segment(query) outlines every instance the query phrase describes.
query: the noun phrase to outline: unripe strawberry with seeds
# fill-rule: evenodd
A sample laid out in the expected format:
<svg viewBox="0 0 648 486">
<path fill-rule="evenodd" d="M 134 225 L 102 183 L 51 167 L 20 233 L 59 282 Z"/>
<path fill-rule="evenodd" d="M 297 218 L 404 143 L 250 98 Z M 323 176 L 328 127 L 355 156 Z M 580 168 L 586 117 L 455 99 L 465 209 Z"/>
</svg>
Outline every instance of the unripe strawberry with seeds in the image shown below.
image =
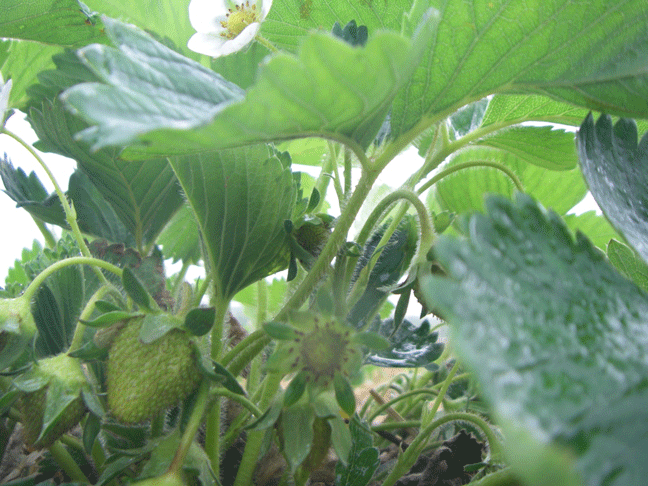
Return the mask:
<svg viewBox="0 0 648 486">
<path fill-rule="evenodd" d="M 78 359 L 64 355 L 60 355 L 52 357 L 41 359 L 30 371 L 13 381 L 17 387 L 25 392 L 19 399 L 18 404 L 21 414 L 26 444 L 36 449 L 49 447 L 60 437 L 79 423 L 86 411 L 82 396 L 82 390 L 90 389 Z"/>
<path fill-rule="evenodd" d="M 109 351 L 107 379 L 108 383 L 108 403 L 110 411 L 118 420 L 127 423 L 138 423 L 153 417 L 163 410 L 175 405 L 188 396 L 196 389 L 202 378 L 194 353 L 189 334 L 181 329 L 173 329 L 154 341 L 146 344 L 139 339 L 143 318 L 136 318 L 127 323 L 115 338 Z"/>
</svg>

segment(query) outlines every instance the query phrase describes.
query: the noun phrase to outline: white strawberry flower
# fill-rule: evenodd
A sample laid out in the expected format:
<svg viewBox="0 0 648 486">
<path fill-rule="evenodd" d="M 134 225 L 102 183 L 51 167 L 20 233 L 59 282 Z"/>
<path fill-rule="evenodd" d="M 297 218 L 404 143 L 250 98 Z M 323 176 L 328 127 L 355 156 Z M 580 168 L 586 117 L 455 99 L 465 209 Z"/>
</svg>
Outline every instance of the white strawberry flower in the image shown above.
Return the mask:
<svg viewBox="0 0 648 486">
<path fill-rule="evenodd" d="M 271 8 L 272 0 L 247 0 L 237 3 L 231 0 L 191 0 L 189 7 L 189 15 L 190 21 L 197 33 L 192 36 L 188 42 L 188 47 L 193 51 L 213 57 L 225 56 L 241 49 L 251 42 L 256 36 L 263 21 Z"/>
</svg>

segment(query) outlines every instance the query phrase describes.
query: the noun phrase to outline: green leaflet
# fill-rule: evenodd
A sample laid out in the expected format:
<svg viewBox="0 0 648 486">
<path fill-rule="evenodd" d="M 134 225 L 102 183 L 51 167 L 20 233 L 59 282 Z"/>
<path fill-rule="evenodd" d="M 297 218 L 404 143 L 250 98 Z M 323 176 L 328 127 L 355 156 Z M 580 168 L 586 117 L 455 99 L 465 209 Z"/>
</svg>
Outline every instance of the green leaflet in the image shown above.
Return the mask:
<svg viewBox="0 0 648 486">
<path fill-rule="evenodd" d="M 137 158 L 208 151 L 268 141 L 318 135 L 349 138 L 366 147 L 375 137 L 398 91 L 406 83 L 423 53 L 423 49 L 434 28 L 434 21 L 427 21 L 411 41 L 393 32 L 377 32 L 363 48 L 354 48 L 328 34 L 312 33 L 302 41 L 298 55 L 278 54 L 262 65 L 255 83 L 241 102 L 242 92 L 223 78 L 167 48 L 142 32 L 115 21 L 106 19 L 106 28 L 118 49 L 94 45 L 79 51 L 86 64 L 106 83 L 84 83 L 69 89 L 63 94 L 64 100 L 94 126 L 80 133 L 81 137 L 95 148 L 138 142 L 145 143 L 129 148 L 124 157 Z M 169 95 L 167 81 L 182 95 Z M 336 93 L 333 104 L 329 93 Z"/>
<path fill-rule="evenodd" d="M 582 170 L 593 196 L 603 212 L 611 223 L 625 238 L 644 260 L 648 262 L 648 241 L 646 237 L 648 233 L 648 175 L 645 170 L 648 159 L 648 136 L 644 136 L 638 145 L 637 140 L 637 128 L 634 121 L 622 118 L 613 126 L 610 116 L 602 115 L 596 123 L 590 113 L 585 119 L 578 133 L 579 156 Z"/>
<path fill-rule="evenodd" d="M 648 291 L 648 265 L 630 248 L 616 240 L 612 239 L 607 246 L 607 254 L 610 261 L 619 272 L 637 284 L 641 288 Z"/>
<path fill-rule="evenodd" d="M 544 205 L 563 215 L 582 200 L 588 190 L 578 169 L 555 171 L 531 164 L 514 153 L 488 147 L 472 147 L 457 153 L 443 169 L 466 163 L 483 161 L 500 163 L 512 171 L 519 178 L 526 192 L 536 198 Z M 437 183 L 431 195 L 440 209 L 454 212 L 458 214 L 483 209 L 483 198 L 486 193 L 495 193 L 510 196 L 517 190 L 507 174 L 495 168 L 482 166 L 466 168 L 450 174 Z"/>
<path fill-rule="evenodd" d="M 290 219 L 295 200 L 296 192 L 291 171 L 281 163 L 269 147 L 260 145 L 208 154 L 172 158 L 170 162 L 180 182 L 199 225 L 202 236 L 208 268 L 213 274 L 217 294 L 225 298 L 230 298 L 249 284 L 287 267 L 289 255 L 287 235 L 284 229 L 284 220 Z"/>
<path fill-rule="evenodd" d="M 370 37 L 378 30 L 388 30 L 399 31 L 402 23 L 403 13 L 409 11 L 414 0 L 341 0 L 324 4 L 315 0 L 287 0 L 274 2 L 261 30 L 262 34 L 278 47 L 291 52 L 296 52 L 304 36 L 314 29 L 330 31 L 337 21 L 342 27 L 352 20 L 356 21 L 357 25 L 366 25 Z"/>
<path fill-rule="evenodd" d="M 479 380 L 485 397 L 491 404 L 506 434 L 510 461 L 531 485 L 547 484 L 544 474 L 553 470 L 572 475 L 577 471 L 585 484 L 617 486 L 641 484 L 648 471 L 644 458 L 648 445 L 648 417 L 645 406 L 648 395 L 644 384 L 648 369 L 645 359 L 648 337 L 645 317 L 648 313 L 648 295 L 616 272 L 601 253 L 580 234 L 574 239 L 556 213 L 543 211 L 528 195 L 518 195 L 515 203 L 494 197 L 487 199 L 487 215 L 476 214 L 468 221 L 469 240 L 463 241 L 442 236 L 435 248 L 435 256 L 447 270 L 449 278 L 429 277 L 422 286 L 428 305 L 437 305 L 447 313 L 457 351 Z"/>
<path fill-rule="evenodd" d="M 101 25 L 97 15 L 89 11 L 86 6 L 76 0 L 34 0 L 26 2 L 22 0 L 4 0 L 0 10 L 0 38 L 10 38 L 35 41 L 45 44 L 65 46 L 78 46 L 100 41 L 104 35 L 101 30 Z"/>
<path fill-rule="evenodd" d="M 562 0 L 551 2 L 536 0 L 524 2 L 474 0 L 463 2 L 444 0 L 428 2 L 439 10 L 440 20 L 436 34 L 427 45 L 427 55 L 418 67 L 411 81 L 395 100 L 391 121 L 394 136 L 404 133 L 424 118 L 444 117 L 459 107 L 493 93 L 529 93 L 547 95 L 565 102 L 626 116 L 648 117 L 648 97 L 645 66 L 648 59 L 648 32 L 645 27 L 648 17 L 644 0 L 631 0 L 620 4 L 615 0 L 581 3 Z"/>
</svg>

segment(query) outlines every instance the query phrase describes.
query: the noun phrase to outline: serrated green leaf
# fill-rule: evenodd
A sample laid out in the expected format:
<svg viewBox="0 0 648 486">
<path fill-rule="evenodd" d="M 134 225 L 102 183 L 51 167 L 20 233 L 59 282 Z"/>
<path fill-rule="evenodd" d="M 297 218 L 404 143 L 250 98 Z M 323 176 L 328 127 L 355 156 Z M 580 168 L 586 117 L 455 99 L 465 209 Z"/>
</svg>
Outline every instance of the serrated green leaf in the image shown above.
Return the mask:
<svg viewBox="0 0 648 486">
<path fill-rule="evenodd" d="M 610 261 L 618 271 L 637 284 L 643 290 L 648 291 L 648 266 L 631 248 L 613 239 L 609 241 L 607 248 L 607 254 Z"/>
<path fill-rule="evenodd" d="M 640 255 L 644 261 L 648 261 L 648 212 L 646 208 L 648 204 L 648 177 L 645 168 L 648 163 L 648 136 L 644 136 L 638 145 L 637 140 L 637 129 L 634 121 L 622 118 L 613 126 L 610 116 L 602 115 L 596 123 L 591 114 L 586 117 L 578 133 L 578 150 L 582 171 L 594 198 L 609 221 Z"/>
<path fill-rule="evenodd" d="M 556 123 L 578 127 L 588 112 L 587 108 L 582 108 L 541 95 L 501 95 L 494 95 L 490 101 L 482 122 L 483 127 L 503 126 L 521 123 L 525 121 L 532 121 Z"/>
<path fill-rule="evenodd" d="M 573 239 L 565 225 L 554 212 L 545 212 L 528 196 L 519 194 L 515 203 L 496 197 L 487 199 L 488 216 L 475 214 L 469 222 L 470 240 L 464 241 L 441 237 L 435 248 L 435 256 L 447 270 L 449 278 L 429 277 L 421 285 L 428 304 L 441 307 L 451 324 L 452 338 L 461 357 L 479 380 L 484 397 L 492 404 L 506 435 L 510 458 L 519 466 L 530 465 L 529 459 L 516 452 L 530 448 L 561 470 L 576 463 L 567 473 L 579 472 L 584 484 L 635 485 L 648 473 L 643 457 L 648 444 L 645 377 L 648 371 L 645 359 L 648 295 L 616 272 L 606 261 L 605 257 L 582 236 Z M 526 478 L 529 484 L 547 484 L 541 476 Z"/>
<path fill-rule="evenodd" d="M 479 141 L 477 145 L 489 146 L 513 154 L 522 161 L 550 170 L 563 171 L 574 169 L 578 162 L 574 141 L 574 133 L 550 127 L 515 126 L 509 129 L 500 131 Z"/>
<path fill-rule="evenodd" d="M 53 68 L 52 55 L 61 52 L 62 48 L 58 46 L 46 46 L 35 42 L 0 40 L 0 69 L 4 79 L 12 79 L 13 83 L 9 101 L 9 108 L 15 108 L 24 109 L 28 99 L 27 88 L 37 82 L 37 75 L 43 70 Z"/>
<path fill-rule="evenodd" d="M 144 309 L 150 310 L 151 306 L 151 298 L 144 286 L 129 267 L 124 267 L 122 274 L 122 286 L 130 298 L 138 305 Z"/>
<path fill-rule="evenodd" d="M 475 147 L 459 152 L 444 168 L 450 168 L 456 165 L 483 161 L 500 163 L 512 171 L 523 185 L 525 192 L 536 198 L 543 204 L 561 214 L 565 214 L 581 201 L 587 192 L 587 188 L 579 170 L 563 171 L 554 171 L 526 163 L 512 153 L 484 147 Z M 459 214 L 467 212 L 483 210 L 483 200 L 486 193 L 496 193 L 511 197 L 516 190 L 514 183 L 508 175 L 494 167 L 468 167 L 450 174 L 437 183 L 430 195 L 441 209 Z"/>
<path fill-rule="evenodd" d="M 335 469 L 335 486 L 366 486 L 371 479 L 380 462 L 379 457 L 379 450 L 372 446 L 373 442 L 373 438 L 370 431 L 365 424 L 361 423 L 357 416 L 354 416 L 349 423 L 349 428 L 352 441 L 346 465 L 341 462 L 338 462 Z"/>
<path fill-rule="evenodd" d="M 393 136 L 398 136 L 413 127 L 421 118 L 450 113 L 465 104 L 495 93 L 528 93 L 548 95 L 561 101 L 625 116 L 648 117 L 647 75 L 644 69 L 648 54 L 646 47 L 648 33 L 645 28 L 648 18 L 643 0 L 633 0 L 620 4 L 614 0 L 608 0 L 583 4 L 562 0 L 550 3 L 540 0 L 521 3 L 499 0 L 487 2 L 479 0 L 460 2 L 446 0 L 428 2 L 439 10 L 440 20 L 436 34 L 427 45 L 427 55 L 418 67 L 411 81 L 395 101 L 391 119 Z"/>
<path fill-rule="evenodd" d="M 87 145 L 74 140 L 73 134 L 87 126 L 64 109 L 60 100 L 44 100 L 39 108 L 30 110 L 30 120 L 41 141 L 40 149 L 58 153 L 76 160 L 80 168 L 109 204 L 121 223 L 115 221 L 112 212 L 98 213 L 106 206 L 99 201 L 86 201 L 94 190 L 82 190 L 73 185 L 72 192 L 83 201 L 82 214 L 90 213 L 96 224 L 110 241 L 125 241 L 128 245 L 133 239 L 137 248 L 152 242 L 183 202 L 176 179 L 166 160 L 154 159 L 135 162 L 128 162 L 121 159 L 117 151 L 109 149 L 92 152 Z M 88 231 L 98 233 L 93 226 Z M 124 231 L 122 224 L 126 229 L 127 235 L 123 237 Z"/>
<path fill-rule="evenodd" d="M 5 153 L 5 158 L 0 158 L 0 174 L 4 187 L 3 191 L 15 202 L 17 207 L 22 207 L 35 217 L 46 223 L 55 224 L 65 227 L 66 223 L 64 211 L 56 194 L 50 195 L 44 187 L 34 172 L 31 172 L 28 177 L 21 168 L 15 169 Z"/>
<path fill-rule="evenodd" d="M 563 216 L 564 221 L 573 232 L 579 231 L 586 235 L 596 246 L 602 250 L 606 249 L 608 242 L 612 239 L 622 239 L 610 224 L 604 216 L 597 213 L 593 210 L 578 215 L 570 214 Z"/>
<path fill-rule="evenodd" d="M 201 230 L 208 266 L 214 277 L 214 283 L 217 294 L 229 299 L 242 289 L 254 282 L 285 268 L 288 263 L 288 238 L 283 227 L 284 221 L 290 217 L 294 203 L 295 191 L 290 170 L 284 167 L 268 146 L 252 146 L 245 148 L 172 159 L 171 164 L 180 182 Z"/>
<path fill-rule="evenodd" d="M 357 24 L 367 26 L 369 38 L 378 30 L 387 30 L 400 31 L 403 13 L 411 8 L 412 0 L 377 0 L 356 2 L 351 0 L 338 1 L 327 4 L 325 8 L 313 0 L 288 0 L 274 3 L 262 26 L 261 33 L 278 47 L 293 52 L 297 51 L 301 41 L 308 32 L 315 29 L 330 31 L 337 21 L 342 27 L 354 19 Z"/>
<path fill-rule="evenodd" d="M 187 41 L 195 31 L 190 23 L 188 13 L 188 2 L 183 0 L 111 0 L 107 2 L 103 0 L 88 0 L 84 2 L 90 8 L 112 18 L 124 19 L 149 32 L 155 33 L 159 38 L 172 43 L 185 54 L 199 60 L 199 55 L 189 50 L 186 46 Z"/>
<path fill-rule="evenodd" d="M 215 317 L 215 308 L 211 307 L 207 308 L 197 308 L 191 309 L 185 318 L 183 327 L 189 331 L 193 336 L 202 336 L 208 333 L 214 325 Z"/>
<path fill-rule="evenodd" d="M 105 84 L 91 83 L 80 84 L 65 91 L 63 97 L 69 105 L 80 111 L 87 120 L 101 125 L 83 131 L 80 135 L 96 150 L 108 145 L 122 145 L 133 141 L 139 134 L 158 129 L 185 128 L 204 125 L 226 106 L 242 98 L 242 90 L 212 71 L 170 49 L 135 27 L 105 18 L 106 31 L 117 48 L 94 44 L 79 51 L 79 56 L 88 68 Z M 187 149 L 177 150 L 168 153 L 186 153 L 192 151 Z"/>
<path fill-rule="evenodd" d="M 354 48 L 330 35 L 311 33 L 301 45 L 298 55 L 278 54 L 262 66 L 256 83 L 239 104 L 241 93 L 211 71 L 204 73 L 204 68 L 170 51 L 144 34 L 116 22 L 106 20 L 106 28 L 121 50 L 94 46 L 84 48 L 81 55 L 106 84 L 82 84 L 67 90 L 62 97 L 94 126 L 79 135 L 95 148 L 138 142 L 144 143 L 126 150 L 125 157 L 136 158 L 201 152 L 321 133 L 347 137 L 366 147 L 372 142 L 386 115 L 396 93 L 407 81 L 421 55 L 425 37 L 431 36 L 432 24 L 427 24 L 412 42 L 395 33 L 381 32 L 374 35 L 364 48 Z M 183 104 L 191 104 L 193 109 L 177 110 L 167 90 L 156 84 L 153 74 L 144 78 L 135 73 L 163 71 L 165 79 L 183 87 Z M 330 92 L 336 92 L 335 103 L 330 102 Z M 185 131 L 193 127 L 192 136 L 187 138 Z"/>
<path fill-rule="evenodd" d="M 369 352 L 365 359 L 365 363 L 383 367 L 418 367 L 422 366 L 433 367 L 433 362 L 440 357 L 444 347 L 443 343 L 438 342 L 438 332 L 430 332 L 430 323 L 426 320 L 417 325 L 405 319 L 396 330 L 393 319 L 387 319 L 377 325 L 375 331 L 387 339 L 390 345 L 387 349 Z"/>
<path fill-rule="evenodd" d="M 83 4 L 76 0 L 36 0 L 28 2 L 20 0 L 4 0 L 0 14 L 0 37 L 36 41 L 40 43 L 64 46 L 78 46 L 100 41 L 103 36 L 101 23 L 97 15 L 93 15 Z"/>
</svg>

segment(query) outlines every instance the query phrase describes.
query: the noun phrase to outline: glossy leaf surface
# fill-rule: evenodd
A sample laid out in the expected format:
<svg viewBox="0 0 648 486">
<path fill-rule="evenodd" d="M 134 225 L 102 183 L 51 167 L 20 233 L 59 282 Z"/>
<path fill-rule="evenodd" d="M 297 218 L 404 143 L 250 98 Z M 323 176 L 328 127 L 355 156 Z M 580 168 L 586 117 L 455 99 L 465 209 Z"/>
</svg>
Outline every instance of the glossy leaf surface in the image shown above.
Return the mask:
<svg viewBox="0 0 648 486">
<path fill-rule="evenodd" d="M 418 326 L 407 320 L 403 320 L 398 329 L 394 329 L 393 320 L 387 319 L 381 323 L 376 331 L 386 338 L 389 342 L 390 346 L 386 349 L 378 351 L 370 351 L 365 359 L 365 363 L 387 368 L 394 367 L 401 368 L 426 366 L 435 369 L 433 362 L 440 357 L 444 347 L 444 343 L 438 342 L 438 332 L 430 332 L 430 324 L 426 319 Z"/>
<path fill-rule="evenodd" d="M 364 48 L 354 48 L 330 35 L 312 33 L 301 44 L 298 55 L 279 54 L 263 65 L 255 83 L 241 103 L 242 91 L 225 79 L 167 48 L 142 32 L 115 21 L 106 21 L 106 28 L 119 49 L 92 45 L 82 50 L 81 55 L 85 62 L 106 84 L 83 84 L 73 87 L 64 94 L 65 101 L 95 126 L 83 132 L 82 137 L 95 148 L 116 144 L 145 143 L 147 147 L 135 146 L 128 153 L 132 158 L 199 152 L 308 135 L 330 134 L 334 137 L 347 137 L 365 147 L 373 140 L 398 90 L 405 84 L 422 54 L 425 39 L 430 36 L 432 27 L 425 27 L 413 41 L 391 32 L 377 33 Z M 170 97 L 166 83 L 172 83 L 175 93 Z M 192 136 L 187 136 L 185 130 L 193 128 Z M 176 107 L 179 103 L 186 107 L 182 111 Z M 336 93 L 333 104 L 329 93 Z"/>
<path fill-rule="evenodd" d="M 648 161 L 648 136 L 644 136 L 641 141 L 637 143 L 637 128 L 633 120 L 621 119 L 613 126 L 609 116 L 602 115 L 596 123 L 590 113 L 583 123 L 578 133 L 579 155 L 584 176 L 597 203 L 613 226 L 617 229 L 642 257 L 648 263 Z"/>
<path fill-rule="evenodd" d="M 448 317 L 457 351 L 481 383 L 484 396 L 494 409 L 507 437 L 511 462 L 531 485 L 545 484 L 541 462 L 566 475 L 580 474 L 585 484 L 618 486 L 637 484 L 648 472 L 642 458 L 648 445 L 645 377 L 648 371 L 644 357 L 648 344 L 648 333 L 645 320 L 648 309 L 648 295 L 616 272 L 607 262 L 603 254 L 581 235 L 574 239 L 556 213 L 545 212 L 527 195 L 519 195 L 515 203 L 499 198 L 488 198 L 488 215 L 473 215 L 468 224 L 470 238 L 464 241 L 442 237 L 435 248 L 435 255 L 447 271 L 449 278 L 429 277 L 422 285 L 428 304 L 440 307 Z"/>
</svg>

